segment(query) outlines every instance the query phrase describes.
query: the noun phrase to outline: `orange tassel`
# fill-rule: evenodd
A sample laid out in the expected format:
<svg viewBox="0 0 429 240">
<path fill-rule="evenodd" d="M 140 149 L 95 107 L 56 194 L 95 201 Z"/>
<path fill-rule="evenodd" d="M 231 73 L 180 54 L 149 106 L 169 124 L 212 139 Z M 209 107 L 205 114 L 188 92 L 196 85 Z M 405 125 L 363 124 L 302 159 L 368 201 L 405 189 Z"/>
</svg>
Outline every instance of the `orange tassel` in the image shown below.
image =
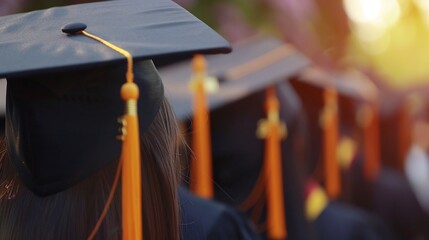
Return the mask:
<svg viewBox="0 0 429 240">
<path fill-rule="evenodd" d="M 209 116 L 204 86 L 204 82 L 206 70 L 206 63 L 204 57 L 201 55 L 196 55 L 193 60 L 192 64 L 195 75 L 194 84 L 195 89 L 194 103 L 193 132 L 193 143 L 194 159 L 191 165 L 191 190 L 197 195 L 204 198 L 213 198 L 212 171 L 211 146 L 210 140 Z"/>
<path fill-rule="evenodd" d="M 139 240 L 143 239 L 142 222 L 142 207 L 141 184 L 140 145 L 137 111 L 137 101 L 139 93 L 137 85 L 131 82 L 127 82 L 122 86 L 121 95 L 126 104 L 126 112 L 122 119 L 123 121 L 124 132 L 121 158 L 123 162 L 122 179 L 122 224 L 123 240 Z"/>
<path fill-rule="evenodd" d="M 411 117 L 412 113 L 410 104 L 404 103 L 399 110 L 398 122 L 397 137 L 396 135 L 397 143 L 397 157 L 395 163 L 394 163 L 396 168 L 402 171 L 404 168 L 404 159 L 406 159 L 407 154 L 410 148 L 412 142 L 411 137 L 411 131 L 412 121 Z"/>
<path fill-rule="evenodd" d="M 339 135 L 338 131 L 338 127 L 339 119 L 338 121 L 337 100 L 337 93 L 335 89 L 331 88 L 326 88 L 324 94 L 325 108 L 323 112 L 322 124 L 323 128 L 323 137 L 324 153 L 325 181 L 325 185 L 327 192 L 328 196 L 332 199 L 337 198 L 340 194 L 341 190 L 340 179 L 340 171 L 337 159 L 337 147 Z"/>
<path fill-rule="evenodd" d="M 283 190 L 282 164 L 281 151 L 281 146 L 280 142 L 282 137 L 284 137 L 286 133 L 286 126 L 279 121 L 279 104 L 274 87 L 267 88 L 267 96 L 266 100 L 268 119 L 260 122 L 258 130 L 258 136 L 265 136 L 265 158 L 264 162 L 265 180 L 267 185 L 266 189 L 267 199 L 267 232 L 269 239 L 286 239 L 287 234 L 286 225 Z"/>
<path fill-rule="evenodd" d="M 131 54 L 127 51 L 97 36 L 91 34 L 85 31 L 81 31 L 80 33 L 101 43 L 123 55 L 127 60 L 126 83 L 122 85 L 121 92 L 121 96 L 125 103 L 125 113 L 121 120 L 123 126 L 121 140 L 123 141 L 121 158 L 122 164 L 122 223 L 123 239 L 128 240 L 139 240 L 143 239 L 142 222 L 142 207 L 141 184 L 140 147 L 138 119 L 137 114 L 137 102 L 139 94 L 138 86 L 134 83 L 133 70 L 133 59 Z"/>
<path fill-rule="evenodd" d="M 363 106 L 363 121 L 362 125 L 363 129 L 364 161 L 364 172 L 365 178 L 369 181 L 374 180 L 378 175 L 380 168 L 380 144 L 379 119 L 377 105 L 367 105 Z"/>
</svg>

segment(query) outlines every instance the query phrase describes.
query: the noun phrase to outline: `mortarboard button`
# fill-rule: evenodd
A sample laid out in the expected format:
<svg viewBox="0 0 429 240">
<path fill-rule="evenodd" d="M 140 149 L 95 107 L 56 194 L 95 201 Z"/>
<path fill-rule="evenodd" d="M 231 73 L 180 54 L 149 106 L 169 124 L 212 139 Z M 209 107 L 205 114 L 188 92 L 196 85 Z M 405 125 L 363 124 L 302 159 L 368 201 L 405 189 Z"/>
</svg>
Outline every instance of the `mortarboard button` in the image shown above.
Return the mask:
<svg viewBox="0 0 429 240">
<path fill-rule="evenodd" d="M 69 34 L 77 34 L 81 32 L 87 28 L 87 25 L 83 23 L 70 23 L 72 24 L 68 24 L 61 28 L 62 32 Z"/>
</svg>

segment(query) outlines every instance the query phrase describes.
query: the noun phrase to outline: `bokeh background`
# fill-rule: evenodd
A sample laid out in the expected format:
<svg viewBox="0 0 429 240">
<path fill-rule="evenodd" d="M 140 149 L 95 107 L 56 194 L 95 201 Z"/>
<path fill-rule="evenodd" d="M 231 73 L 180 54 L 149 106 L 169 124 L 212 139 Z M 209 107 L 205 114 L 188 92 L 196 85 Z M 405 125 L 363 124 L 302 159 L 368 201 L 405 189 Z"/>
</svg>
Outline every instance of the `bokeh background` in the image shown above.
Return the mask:
<svg viewBox="0 0 429 240">
<path fill-rule="evenodd" d="M 398 189 L 398 175 L 403 177 L 406 158 L 412 146 L 419 146 L 427 153 L 429 149 L 429 66 L 429 0 L 174 0 L 216 30 L 233 44 L 238 44 L 256 36 L 270 36 L 291 44 L 311 61 L 311 66 L 318 71 L 309 73 L 309 79 L 313 76 L 346 76 L 343 81 L 358 81 L 352 84 L 369 94 L 379 116 L 377 130 L 380 134 L 380 141 L 376 144 L 380 151 L 381 164 L 394 170 L 394 174 L 389 173 L 383 188 L 392 186 L 392 191 L 385 193 L 394 199 L 396 193 L 402 194 Z M 0 16 L 57 6 L 89 2 L 85 0 L 0 0 Z M 421 180 L 426 181 L 429 195 L 429 162 Z M 407 238 L 409 231 L 400 239 L 427 239 L 428 235 L 417 234 L 412 238 Z M 424 211 L 423 223 L 428 224 L 429 207 Z M 345 113 L 347 118 L 357 113 Z M 413 220 L 406 223 L 399 223 L 414 225 Z M 412 218 L 412 214 L 403 214 Z M 300 96 L 304 101 L 307 96 Z M 391 223 L 393 230 L 396 223 Z"/>
<path fill-rule="evenodd" d="M 221 33 L 225 37 L 232 42 L 237 42 L 258 33 L 268 33 L 290 42 L 320 65 L 326 68 L 345 68 L 354 67 L 373 75 L 375 79 L 379 80 L 388 87 L 404 89 L 426 84 L 429 75 L 428 60 L 429 47 L 427 43 L 429 38 L 429 1 L 422 0 L 248 0 L 177 0 L 175 1 Z M 92 2 L 87 0 L 42 0 L 38 1 L 22 0 L 1 0 L 0 5 L 0 15 L 4 15 L 56 6 L 87 2 Z"/>
</svg>

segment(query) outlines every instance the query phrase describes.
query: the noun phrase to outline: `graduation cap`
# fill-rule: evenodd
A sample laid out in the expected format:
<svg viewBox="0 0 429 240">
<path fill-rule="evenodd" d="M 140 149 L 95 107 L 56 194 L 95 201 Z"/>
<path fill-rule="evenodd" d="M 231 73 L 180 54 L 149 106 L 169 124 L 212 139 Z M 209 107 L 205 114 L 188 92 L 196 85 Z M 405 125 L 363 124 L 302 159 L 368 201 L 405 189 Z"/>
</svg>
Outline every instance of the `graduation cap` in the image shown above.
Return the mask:
<svg viewBox="0 0 429 240">
<path fill-rule="evenodd" d="M 163 85 L 151 59 L 180 55 L 187 56 L 196 53 L 210 54 L 230 52 L 230 46 L 224 39 L 196 18 L 173 2 L 166 0 L 129 0 L 125 1 L 111 1 L 58 7 L 0 18 L 0 78 L 7 78 L 6 142 L 10 158 L 24 184 L 37 195 L 44 196 L 65 190 L 113 160 L 122 159 L 123 220 L 141 226 L 141 222 L 135 214 L 140 215 L 140 163 L 139 136 L 151 123 L 157 113 L 164 95 Z M 133 225 L 123 222 L 123 236 L 140 238 L 133 234 Z M 117 127 L 121 128 L 120 136 L 117 140 Z M 116 122 L 120 116 L 120 125 Z"/>
<path fill-rule="evenodd" d="M 312 139 L 311 146 L 316 148 L 322 146 L 321 155 L 318 150 L 311 151 L 311 161 L 317 161 L 310 164 L 311 168 L 317 171 L 323 169 L 323 177 L 328 196 L 331 198 L 337 198 L 340 194 L 341 189 L 339 165 L 335 158 L 337 154 L 336 149 L 339 140 L 338 117 L 338 103 L 337 92 L 333 83 L 322 78 L 307 77 L 312 74 L 311 70 L 308 70 L 298 77 L 293 79 L 292 84 L 302 100 L 305 111 L 307 116 L 310 133 Z M 322 159 L 322 168 L 319 168 L 318 160 L 320 155 Z"/>
<path fill-rule="evenodd" d="M 193 117 L 193 105 L 201 104 L 201 97 L 196 98 L 193 104 L 194 94 L 198 96 L 200 92 L 192 93 L 188 86 L 189 79 L 193 74 L 195 78 L 202 75 L 216 77 L 219 81 L 219 89 L 202 100 L 207 102 L 206 111 L 214 112 L 239 101 L 249 96 L 266 90 L 266 119 L 262 120 L 259 129 L 259 135 L 267 140 L 266 146 L 272 150 L 266 152 L 266 159 L 277 159 L 273 161 L 265 161 L 265 171 L 269 174 L 264 174 L 267 185 L 268 217 L 268 236 L 277 239 L 283 239 L 286 234 L 284 214 L 283 188 L 282 186 L 280 141 L 282 133 L 285 129 L 282 125 L 279 116 L 279 102 L 276 96 L 274 86 L 285 81 L 290 77 L 296 74 L 309 64 L 309 60 L 290 45 L 273 38 L 259 36 L 235 45 L 233 53 L 223 58 L 212 56 L 206 57 L 207 67 L 205 73 L 193 73 L 190 62 L 185 62 L 170 66 L 161 69 L 160 73 L 164 80 L 166 88 L 166 96 L 171 100 L 173 108 L 179 118 L 185 121 Z M 191 187 L 197 194 L 201 192 L 204 197 L 213 197 L 212 176 L 211 167 L 205 167 L 205 172 L 199 167 L 197 171 L 194 164 L 191 168 Z M 211 156 L 209 133 L 204 136 L 198 136 L 202 131 L 196 128 L 199 123 L 198 117 L 199 113 L 195 113 L 193 120 L 193 130 L 194 136 L 193 143 L 201 143 L 203 138 L 209 139 L 206 143 L 207 152 L 203 153 L 198 149 L 193 149 L 195 153 L 195 162 L 200 162 L 207 161 L 204 166 L 211 165 L 211 157 L 201 157 L 201 153 L 205 156 Z M 257 122 L 252 122 L 253 127 L 252 138 L 256 139 Z M 204 123 L 209 124 L 208 112 L 201 114 Z M 198 183 L 199 188 L 194 188 L 193 181 Z M 195 171 L 201 178 L 192 175 Z M 210 128 L 205 125 L 204 129 Z M 247 106 L 251 108 L 258 106 Z M 200 182 L 207 182 L 201 185 Z"/>
<path fill-rule="evenodd" d="M 380 161 L 381 157 L 380 150 L 379 111 L 379 107 L 378 98 L 379 94 L 377 89 L 370 79 L 357 71 L 351 70 L 340 72 L 332 72 L 330 73 L 314 68 L 303 74 L 303 79 L 309 82 L 315 82 L 316 85 L 321 87 L 330 85 L 334 86 L 338 93 L 338 98 L 339 118 L 341 122 L 340 126 L 348 128 L 353 128 L 357 129 L 358 134 L 361 139 L 362 148 L 364 160 L 363 167 L 364 176 L 368 180 L 374 180 L 378 174 L 380 167 Z"/>
<path fill-rule="evenodd" d="M 363 173 L 366 179 L 370 181 L 375 180 L 379 173 L 381 165 L 379 117 L 380 110 L 379 101 L 379 93 L 377 88 L 370 79 L 356 71 L 348 71 L 346 72 L 333 75 L 339 94 L 339 108 L 341 125 L 355 129 L 362 145 L 363 159 Z"/>
<path fill-rule="evenodd" d="M 215 56 L 206 56 L 207 71 L 205 75 L 217 78 L 219 82 L 219 89 L 210 95 L 207 100 L 210 111 L 213 111 L 252 94 L 261 91 L 270 85 L 273 85 L 299 73 L 299 72 L 310 64 L 309 60 L 292 46 L 274 38 L 261 36 L 257 36 L 236 44 L 232 53 L 221 57 Z M 161 68 L 160 73 L 165 85 L 167 98 L 172 99 L 171 103 L 174 110 L 179 119 L 185 120 L 191 118 L 193 114 L 192 102 L 193 100 L 193 95 L 189 87 L 189 80 L 194 73 L 189 61 L 185 61 L 173 65 Z"/>
<path fill-rule="evenodd" d="M 319 119 L 319 124 L 312 124 L 312 131 L 315 136 L 319 136 L 319 132 L 323 137 L 323 156 L 325 183 L 329 196 L 335 198 L 340 194 L 340 178 L 338 164 L 336 160 L 339 152 L 343 151 L 341 142 L 339 141 L 340 135 L 340 121 L 347 121 L 355 127 L 359 127 L 362 133 L 364 156 L 364 171 L 368 179 L 372 179 L 377 175 L 380 159 L 378 146 L 379 146 L 378 118 L 377 91 L 373 84 L 365 77 L 357 72 L 352 71 L 344 72 L 327 72 L 314 67 L 306 70 L 292 83 L 302 97 L 309 119 Z M 331 119 L 330 124 L 327 124 L 327 115 L 331 115 Z M 351 100 L 360 102 L 359 106 L 352 104 Z M 332 111 L 329 111 L 330 108 L 336 108 Z M 313 98 L 307 98 L 310 94 Z M 329 107 L 330 103 L 335 106 Z M 316 137 L 315 141 L 319 141 Z"/>
</svg>

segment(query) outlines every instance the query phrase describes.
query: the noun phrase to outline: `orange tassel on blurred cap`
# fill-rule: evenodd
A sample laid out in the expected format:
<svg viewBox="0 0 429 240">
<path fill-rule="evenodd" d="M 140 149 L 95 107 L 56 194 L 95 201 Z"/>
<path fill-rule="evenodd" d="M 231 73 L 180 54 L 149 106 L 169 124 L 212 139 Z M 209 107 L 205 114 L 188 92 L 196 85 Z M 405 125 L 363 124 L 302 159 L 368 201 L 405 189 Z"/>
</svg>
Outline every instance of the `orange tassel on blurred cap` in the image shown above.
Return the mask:
<svg viewBox="0 0 429 240">
<path fill-rule="evenodd" d="M 268 118 L 260 121 L 258 128 L 257 135 L 262 138 L 265 138 L 265 152 L 264 167 L 266 187 L 267 203 L 267 232 L 269 239 L 286 239 L 287 234 L 286 225 L 283 189 L 282 163 L 281 150 L 281 140 L 286 134 L 286 126 L 279 120 L 279 104 L 274 87 L 269 87 L 267 90 L 266 103 Z"/>
<path fill-rule="evenodd" d="M 190 187 L 192 192 L 201 197 L 206 198 L 213 198 L 212 169 L 212 165 L 210 139 L 210 128 L 209 115 L 207 103 L 204 83 L 206 76 L 206 63 L 204 57 L 201 55 L 195 55 L 192 64 L 194 75 L 193 83 L 194 89 L 194 106 L 193 129 L 193 138 L 192 142 L 194 154 L 194 158 L 191 164 L 191 172 Z"/>
<path fill-rule="evenodd" d="M 323 152 L 325 175 L 325 187 L 328 195 L 331 199 L 335 199 L 340 195 L 341 189 L 340 176 L 340 172 L 339 165 L 337 159 L 337 147 L 339 135 L 338 130 L 338 126 L 339 122 L 338 117 L 338 112 L 337 93 L 334 88 L 327 88 L 324 92 L 324 96 L 325 106 L 322 113 L 321 119 L 321 123 L 323 131 Z"/>
<path fill-rule="evenodd" d="M 380 141 L 379 122 L 378 109 L 376 105 L 367 103 L 360 108 L 358 114 L 358 124 L 363 130 L 364 161 L 364 175 L 367 180 L 371 181 L 375 179 L 378 175 L 380 168 Z"/>
</svg>

